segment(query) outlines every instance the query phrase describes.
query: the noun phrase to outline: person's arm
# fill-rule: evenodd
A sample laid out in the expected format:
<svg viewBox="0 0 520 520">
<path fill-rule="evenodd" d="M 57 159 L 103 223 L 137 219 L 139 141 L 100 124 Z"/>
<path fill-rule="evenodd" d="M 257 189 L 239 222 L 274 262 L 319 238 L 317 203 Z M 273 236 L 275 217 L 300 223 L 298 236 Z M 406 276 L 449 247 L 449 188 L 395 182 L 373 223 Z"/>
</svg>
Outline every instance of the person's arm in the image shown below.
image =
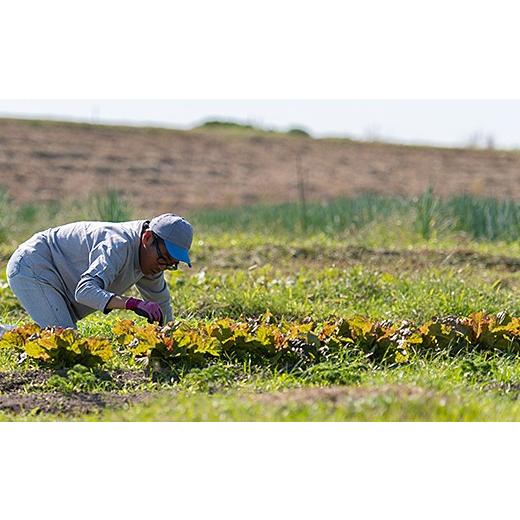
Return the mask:
<svg viewBox="0 0 520 520">
<path fill-rule="evenodd" d="M 75 291 L 75 298 L 77 302 L 92 308 L 106 312 L 106 307 L 108 303 L 115 294 L 107 290 L 119 273 L 124 267 L 125 263 L 124 250 L 122 251 L 123 255 L 118 252 L 118 247 L 114 244 L 110 242 L 104 242 L 97 245 L 90 253 L 88 269 L 82 274 Z"/>
<path fill-rule="evenodd" d="M 122 296 L 121 296 L 114 294 L 108 302 L 105 307 L 106 310 L 119 309 L 126 309 L 126 304 L 129 299 L 128 297 Z"/>
<path fill-rule="evenodd" d="M 99 244 L 91 251 L 89 268 L 83 273 L 76 287 L 75 298 L 78 303 L 100 310 L 107 315 L 113 308 L 131 310 L 137 314 L 146 318 L 150 321 L 163 322 L 164 313 L 159 304 L 152 301 L 143 301 L 135 298 L 122 296 L 107 290 L 125 267 L 128 254 L 125 243 L 104 242 Z"/>
</svg>

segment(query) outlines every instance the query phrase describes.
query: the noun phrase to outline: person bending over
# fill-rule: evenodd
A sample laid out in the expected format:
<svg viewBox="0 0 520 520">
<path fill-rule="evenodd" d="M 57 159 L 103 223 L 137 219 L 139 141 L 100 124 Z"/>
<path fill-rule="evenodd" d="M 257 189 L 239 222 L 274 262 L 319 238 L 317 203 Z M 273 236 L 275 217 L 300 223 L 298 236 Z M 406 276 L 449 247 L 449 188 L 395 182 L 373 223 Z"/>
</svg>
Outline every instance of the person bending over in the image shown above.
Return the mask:
<svg viewBox="0 0 520 520">
<path fill-rule="evenodd" d="M 189 252 L 192 243 L 193 231 L 191 224 L 183 218 L 171 213 L 165 213 L 150 220 L 139 220 L 117 223 L 86 221 L 71 223 L 39 232 L 20 245 L 10 258 L 7 267 L 7 277 L 9 285 L 25 310 L 39 326 L 76 327 L 77 321 L 98 310 L 106 314 L 113 309 L 127 309 L 161 325 L 173 319 L 170 294 L 164 278 L 164 270 L 176 270 L 180 261 L 191 267 Z M 143 299 L 123 296 L 135 284 Z"/>
</svg>

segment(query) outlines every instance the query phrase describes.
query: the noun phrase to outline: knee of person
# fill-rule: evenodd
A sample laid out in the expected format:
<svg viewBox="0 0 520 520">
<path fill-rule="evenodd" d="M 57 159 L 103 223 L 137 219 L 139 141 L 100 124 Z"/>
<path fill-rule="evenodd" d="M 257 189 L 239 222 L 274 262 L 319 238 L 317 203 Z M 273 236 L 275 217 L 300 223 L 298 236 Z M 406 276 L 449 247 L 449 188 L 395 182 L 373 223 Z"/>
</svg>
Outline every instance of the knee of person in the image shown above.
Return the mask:
<svg viewBox="0 0 520 520">
<path fill-rule="evenodd" d="M 9 281 L 15 276 L 19 273 L 20 268 L 20 264 L 19 260 L 13 258 L 14 254 L 8 262 L 6 268 L 6 276 L 8 281 Z"/>
<path fill-rule="evenodd" d="M 9 283 L 13 278 L 19 274 L 22 267 L 24 253 L 26 252 L 22 249 L 18 248 L 11 256 L 7 264 L 6 269 L 6 276 Z"/>
</svg>

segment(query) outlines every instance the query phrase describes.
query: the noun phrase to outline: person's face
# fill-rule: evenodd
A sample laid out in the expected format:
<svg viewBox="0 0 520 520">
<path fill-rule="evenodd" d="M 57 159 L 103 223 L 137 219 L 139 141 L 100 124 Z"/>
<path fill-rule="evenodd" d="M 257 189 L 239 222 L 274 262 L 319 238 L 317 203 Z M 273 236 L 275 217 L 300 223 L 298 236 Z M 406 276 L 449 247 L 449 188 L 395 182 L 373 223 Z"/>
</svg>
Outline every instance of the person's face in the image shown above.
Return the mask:
<svg viewBox="0 0 520 520">
<path fill-rule="evenodd" d="M 155 236 L 151 230 L 146 230 L 143 234 L 141 242 L 140 261 L 141 270 L 145 276 L 153 276 L 165 270 L 175 270 L 178 266 L 178 260 L 172 258 L 167 251 L 163 241 L 159 238 Z"/>
</svg>

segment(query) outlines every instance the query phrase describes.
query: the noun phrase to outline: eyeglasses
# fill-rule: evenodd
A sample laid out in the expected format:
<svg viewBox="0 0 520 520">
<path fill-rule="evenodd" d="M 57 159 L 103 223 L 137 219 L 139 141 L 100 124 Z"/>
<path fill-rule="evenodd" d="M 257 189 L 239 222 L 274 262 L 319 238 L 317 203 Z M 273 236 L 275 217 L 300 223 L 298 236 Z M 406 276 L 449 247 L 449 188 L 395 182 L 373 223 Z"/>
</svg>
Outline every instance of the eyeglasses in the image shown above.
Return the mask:
<svg viewBox="0 0 520 520">
<path fill-rule="evenodd" d="M 179 262 L 175 261 L 174 263 L 170 263 L 166 257 L 162 253 L 159 246 L 159 240 L 161 239 L 154 234 L 154 243 L 158 259 L 158 264 L 167 270 L 177 270 Z"/>
</svg>

